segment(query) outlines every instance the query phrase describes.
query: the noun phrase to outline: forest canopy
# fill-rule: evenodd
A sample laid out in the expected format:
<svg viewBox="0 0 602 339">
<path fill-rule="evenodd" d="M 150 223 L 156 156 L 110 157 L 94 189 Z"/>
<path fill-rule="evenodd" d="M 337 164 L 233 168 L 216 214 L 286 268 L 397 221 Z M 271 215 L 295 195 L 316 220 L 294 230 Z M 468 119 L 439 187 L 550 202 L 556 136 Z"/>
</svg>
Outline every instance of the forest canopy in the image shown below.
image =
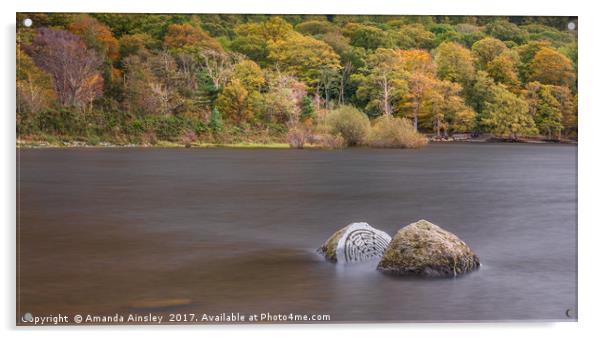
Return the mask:
<svg viewBox="0 0 602 339">
<path fill-rule="evenodd" d="M 283 140 L 313 138 L 344 144 L 382 144 L 369 129 L 371 124 L 391 135 L 392 128 L 408 129 L 443 137 L 458 133 L 487 133 L 510 138 L 537 135 L 550 139 L 577 138 L 577 30 L 566 27 L 577 18 L 562 17 L 388 16 L 310 15 L 256 15 L 110 14 L 18 13 L 17 23 L 29 17 L 33 23 L 32 27 L 17 26 L 17 137 L 23 140 L 80 140 L 94 145 L 100 142 L 150 144 L 160 141 L 228 143 L 235 142 L 279 142 Z M 334 126 L 352 126 L 355 120 L 367 132 L 351 133 Z"/>
</svg>

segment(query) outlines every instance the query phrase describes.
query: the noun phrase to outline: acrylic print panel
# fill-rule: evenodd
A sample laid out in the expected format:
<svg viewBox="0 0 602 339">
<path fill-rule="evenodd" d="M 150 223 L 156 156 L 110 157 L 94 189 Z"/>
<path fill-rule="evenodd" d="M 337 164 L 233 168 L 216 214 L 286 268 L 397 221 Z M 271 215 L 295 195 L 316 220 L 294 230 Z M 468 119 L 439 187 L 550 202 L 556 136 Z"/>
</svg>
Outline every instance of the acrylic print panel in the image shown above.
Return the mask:
<svg viewBox="0 0 602 339">
<path fill-rule="evenodd" d="M 551 17 L 306 15 L 54 13 L 17 13 L 17 325 L 97 325 L 400 322 L 499 321 L 577 321 L 576 169 L 577 137 L 577 17 Z"/>
</svg>

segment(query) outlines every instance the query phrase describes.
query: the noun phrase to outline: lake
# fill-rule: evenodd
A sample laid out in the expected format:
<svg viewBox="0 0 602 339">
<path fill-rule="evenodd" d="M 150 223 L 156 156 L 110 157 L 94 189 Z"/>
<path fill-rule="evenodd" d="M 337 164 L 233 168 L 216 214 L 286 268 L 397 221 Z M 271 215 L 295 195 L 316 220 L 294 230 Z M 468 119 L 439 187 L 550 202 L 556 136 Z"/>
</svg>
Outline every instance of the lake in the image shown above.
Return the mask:
<svg viewBox="0 0 602 339">
<path fill-rule="evenodd" d="M 577 307 L 577 146 L 571 145 L 495 144 L 432 144 L 421 150 L 368 149 L 359 148 L 340 151 L 257 149 L 167 149 L 145 148 L 18 149 L 18 314 L 112 314 L 126 312 L 166 314 L 191 312 L 216 314 L 234 312 L 328 314 L 332 322 L 453 321 L 488 320 L 575 320 Z M 376 262 L 343 266 L 326 262 L 314 252 L 334 231 L 350 223 L 363 221 L 392 235 L 401 227 L 424 218 L 460 236 L 479 256 L 483 266 L 475 272 L 453 279 L 414 279 L 388 276 L 375 271 Z"/>
</svg>

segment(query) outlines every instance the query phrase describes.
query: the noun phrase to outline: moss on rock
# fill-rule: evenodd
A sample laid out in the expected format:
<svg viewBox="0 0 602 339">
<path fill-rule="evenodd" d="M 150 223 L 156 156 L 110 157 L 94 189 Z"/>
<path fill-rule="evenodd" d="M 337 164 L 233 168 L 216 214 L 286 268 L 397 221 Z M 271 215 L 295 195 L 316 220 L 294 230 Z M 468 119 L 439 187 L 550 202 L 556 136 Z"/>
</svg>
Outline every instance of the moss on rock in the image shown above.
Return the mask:
<svg viewBox="0 0 602 339">
<path fill-rule="evenodd" d="M 480 266 L 480 261 L 476 254 L 461 240 L 455 235 L 425 220 L 421 220 L 401 228 L 393 238 L 378 265 L 379 271 L 396 275 L 404 275 L 434 277 L 448 277 L 466 273 L 476 269 Z"/>
</svg>

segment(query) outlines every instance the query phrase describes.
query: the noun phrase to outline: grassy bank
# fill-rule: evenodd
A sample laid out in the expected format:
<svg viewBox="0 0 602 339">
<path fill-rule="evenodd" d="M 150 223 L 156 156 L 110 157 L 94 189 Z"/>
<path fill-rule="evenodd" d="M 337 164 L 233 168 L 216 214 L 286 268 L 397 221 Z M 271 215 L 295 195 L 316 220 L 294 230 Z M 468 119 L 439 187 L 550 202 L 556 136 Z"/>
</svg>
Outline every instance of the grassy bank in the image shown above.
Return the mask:
<svg viewBox="0 0 602 339">
<path fill-rule="evenodd" d="M 218 143 L 196 142 L 187 144 L 169 141 L 158 141 L 154 144 L 145 144 L 123 143 L 122 144 L 106 142 L 100 142 L 92 144 L 82 141 L 53 141 L 51 142 L 43 140 L 17 140 L 16 147 L 19 148 L 126 148 L 131 147 L 154 148 L 223 148 L 246 149 L 288 149 L 292 147 L 287 143 L 280 143 L 276 142 L 268 143 Z M 319 145 L 305 144 L 304 149 L 319 149 L 324 148 Z"/>
</svg>

